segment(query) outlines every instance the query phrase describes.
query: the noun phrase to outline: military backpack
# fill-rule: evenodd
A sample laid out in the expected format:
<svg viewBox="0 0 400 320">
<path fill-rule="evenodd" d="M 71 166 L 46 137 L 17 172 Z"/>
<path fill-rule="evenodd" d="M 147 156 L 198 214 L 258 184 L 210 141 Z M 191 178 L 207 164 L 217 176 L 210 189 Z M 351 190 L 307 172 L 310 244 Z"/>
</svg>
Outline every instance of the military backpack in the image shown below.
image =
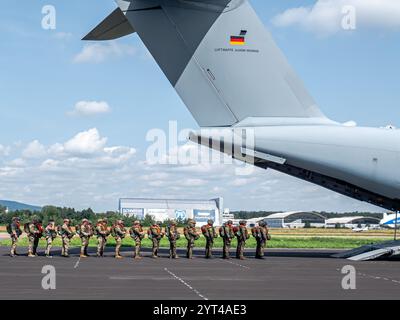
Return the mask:
<svg viewBox="0 0 400 320">
<path fill-rule="evenodd" d="M 23 228 L 25 233 L 28 234 L 30 234 L 30 228 L 29 227 L 30 223 L 25 223 Z"/>
<path fill-rule="evenodd" d="M 7 233 L 11 235 L 12 233 L 12 226 L 10 222 L 9 225 L 8 223 L 6 227 Z"/>
</svg>

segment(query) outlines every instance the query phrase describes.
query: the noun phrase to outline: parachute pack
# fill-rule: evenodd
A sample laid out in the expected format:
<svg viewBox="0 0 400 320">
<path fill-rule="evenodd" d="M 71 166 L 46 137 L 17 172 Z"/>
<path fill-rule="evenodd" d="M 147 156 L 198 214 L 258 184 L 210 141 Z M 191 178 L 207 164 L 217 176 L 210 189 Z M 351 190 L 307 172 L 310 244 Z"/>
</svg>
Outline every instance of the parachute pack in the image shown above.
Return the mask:
<svg viewBox="0 0 400 320">
<path fill-rule="evenodd" d="M 117 235 L 115 228 L 115 226 L 112 226 L 111 231 L 111 235 L 114 237 L 118 236 Z"/>
<path fill-rule="evenodd" d="M 75 226 L 75 230 L 76 234 L 79 234 L 77 235 L 81 236 L 81 225 L 79 224 Z"/>
<path fill-rule="evenodd" d="M 30 233 L 30 231 L 29 224 L 31 223 L 25 223 L 24 226 L 24 232 L 28 234 Z"/>
<path fill-rule="evenodd" d="M 12 233 L 12 227 L 10 222 L 9 225 L 8 223 L 6 227 L 7 233 L 11 235 Z"/>
</svg>

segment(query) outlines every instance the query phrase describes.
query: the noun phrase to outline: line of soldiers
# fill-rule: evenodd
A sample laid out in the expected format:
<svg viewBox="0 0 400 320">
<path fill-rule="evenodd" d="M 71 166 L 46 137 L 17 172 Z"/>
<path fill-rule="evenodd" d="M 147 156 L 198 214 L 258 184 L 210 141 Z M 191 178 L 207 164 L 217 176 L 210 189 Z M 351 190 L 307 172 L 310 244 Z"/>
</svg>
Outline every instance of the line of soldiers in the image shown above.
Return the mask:
<svg viewBox="0 0 400 320">
<path fill-rule="evenodd" d="M 140 222 L 136 220 L 128 231 L 122 220 L 117 220 L 110 229 L 107 218 L 99 219 L 94 227 L 88 219 L 83 219 L 80 225 L 75 226 L 75 232 L 71 227 L 69 219 L 64 219 L 62 226 L 56 226 L 54 221 L 50 221 L 44 229 L 39 219 L 33 218 L 31 222 L 24 224 L 24 230 L 27 234 L 29 242 L 28 257 L 37 257 L 37 249 L 40 238 L 44 237 L 46 241 L 46 248 L 45 253 L 47 257 L 51 257 L 52 245 L 57 236 L 61 236 L 62 242 L 61 256 L 69 257 L 70 241 L 77 233 L 81 239 L 80 258 L 88 257 L 89 240 L 93 236 L 97 236 L 97 257 L 103 257 L 108 238 L 110 234 L 116 240 L 115 253 L 115 258 L 122 259 L 120 252 L 123 239 L 129 234 L 134 241 L 135 245 L 133 257 L 141 260 L 141 247 L 142 241 L 145 237 L 145 232 Z M 219 228 L 218 232 L 223 241 L 223 259 L 230 259 L 230 252 L 232 240 L 237 237 L 236 259 L 243 259 L 246 242 L 251 236 L 246 225 L 246 221 L 242 220 L 237 227 L 233 227 L 233 222 L 229 221 Z M 157 259 L 161 240 L 165 235 L 170 242 L 169 258 L 178 260 L 177 249 L 177 241 L 181 236 L 175 221 L 171 221 L 164 232 L 161 227 L 161 222 L 155 222 L 147 231 L 148 237 L 152 242 L 152 257 Z M 271 239 L 266 223 L 260 221 L 258 226 L 252 228 L 251 233 L 257 243 L 256 258 L 264 259 L 264 251 L 267 241 Z M 218 235 L 213 220 L 208 220 L 207 224 L 201 227 L 201 231 L 206 240 L 205 257 L 209 259 L 213 258 L 213 250 L 214 242 Z M 201 237 L 196 228 L 196 221 L 190 218 L 183 232 L 187 242 L 187 250 L 186 257 L 192 260 L 195 241 Z M 19 217 L 14 217 L 11 224 L 6 227 L 11 239 L 11 257 L 17 255 L 16 250 L 18 239 L 22 234 Z"/>
</svg>

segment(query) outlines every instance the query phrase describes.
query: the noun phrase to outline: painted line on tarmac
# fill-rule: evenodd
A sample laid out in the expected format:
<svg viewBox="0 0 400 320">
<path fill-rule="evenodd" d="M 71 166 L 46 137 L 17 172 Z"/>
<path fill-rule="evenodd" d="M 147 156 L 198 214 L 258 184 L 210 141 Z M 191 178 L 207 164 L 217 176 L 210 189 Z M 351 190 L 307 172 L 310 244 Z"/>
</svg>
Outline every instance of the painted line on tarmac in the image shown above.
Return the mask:
<svg viewBox="0 0 400 320">
<path fill-rule="evenodd" d="M 224 261 L 233 265 L 246 269 L 250 269 L 250 267 L 242 265 L 238 263 L 236 263 L 225 259 L 222 261 Z"/>
<path fill-rule="evenodd" d="M 80 263 L 81 257 L 79 257 L 78 260 L 74 266 L 74 269 L 77 269 Z"/>
<path fill-rule="evenodd" d="M 391 279 L 386 277 L 382 277 L 370 275 L 369 274 L 361 273 L 359 271 L 358 275 L 372 279 L 379 280 L 381 280 L 394 283 L 399 284 L 400 284 L 400 282 L 399 280 Z"/>
<path fill-rule="evenodd" d="M 207 298 L 203 295 L 197 290 L 187 283 L 182 279 L 166 268 L 164 268 L 165 271 L 171 275 L 177 280 L 179 281 L 184 285 L 194 292 L 201 298 L 204 300 L 208 301 L 208 298 Z"/>
</svg>

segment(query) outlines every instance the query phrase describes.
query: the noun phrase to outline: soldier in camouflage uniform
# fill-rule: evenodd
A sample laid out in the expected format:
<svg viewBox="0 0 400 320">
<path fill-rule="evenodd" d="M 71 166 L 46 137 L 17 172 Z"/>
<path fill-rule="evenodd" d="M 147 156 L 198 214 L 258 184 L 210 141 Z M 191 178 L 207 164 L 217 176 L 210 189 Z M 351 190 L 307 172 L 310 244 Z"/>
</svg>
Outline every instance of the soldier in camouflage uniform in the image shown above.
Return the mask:
<svg viewBox="0 0 400 320">
<path fill-rule="evenodd" d="M 47 245 L 46 246 L 46 252 L 45 250 L 46 257 L 52 257 L 50 253 L 51 252 L 52 244 L 54 240 L 57 236 L 57 232 L 55 224 L 56 223 L 52 220 L 51 219 L 45 229 L 45 236 Z"/>
<path fill-rule="evenodd" d="M 113 228 L 113 231 L 116 243 L 115 253 L 115 257 L 116 259 L 120 259 L 123 258 L 120 254 L 120 250 L 122 243 L 123 238 L 125 238 L 126 234 L 126 230 L 122 220 L 117 220 Z"/>
<path fill-rule="evenodd" d="M 196 222 L 193 218 L 188 220 L 188 224 L 184 229 L 184 235 L 188 242 L 187 247 L 187 252 L 186 256 L 189 260 L 193 258 L 193 250 L 195 242 L 200 237 L 196 230 Z"/>
<path fill-rule="evenodd" d="M 269 232 L 267 226 L 265 222 L 261 221 L 258 226 L 252 228 L 252 234 L 256 241 L 257 242 L 256 253 L 255 257 L 258 259 L 264 259 L 264 249 L 266 245 L 267 240 L 271 239 L 270 238 Z"/>
<path fill-rule="evenodd" d="M 230 219 L 228 222 L 224 223 L 224 224 L 219 230 L 220 235 L 223 240 L 223 259 L 230 259 L 230 250 L 232 239 L 235 237 L 233 229 L 233 223 Z"/>
<path fill-rule="evenodd" d="M 152 258 L 157 258 L 159 257 L 158 253 L 161 239 L 163 238 L 164 234 L 161 229 L 160 224 L 161 226 L 161 222 L 155 222 L 148 230 L 148 235 L 150 240 L 151 238 L 153 246 L 152 247 Z"/>
<path fill-rule="evenodd" d="M 145 236 L 145 232 L 144 232 L 141 224 L 140 221 L 134 221 L 132 228 L 130 230 L 130 235 L 135 242 L 135 246 L 134 257 L 136 259 L 142 259 L 140 253 L 141 247 L 141 243 Z"/>
<path fill-rule="evenodd" d="M 246 226 L 247 222 L 243 220 L 239 222 L 239 226 L 238 227 L 234 229 L 235 235 L 237 238 L 237 243 L 236 258 L 239 259 L 244 260 L 244 250 L 246 242 L 250 237 Z"/>
<path fill-rule="evenodd" d="M 172 259 L 178 259 L 177 252 L 177 248 L 176 241 L 180 239 L 180 234 L 177 228 L 176 223 L 173 219 L 165 229 L 165 233 L 170 243 L 170 253 L 169 258 Z"/>
<path fill-rule="evenodd" d="M 22 231 L 20 227 L 20 219 L 17 217 L 13 217 L 11 222 L 7 230 L 10 235 L 11 239 L 11 245 L 10 256 L 13 257 L 17 255 L 16 250 L 18 239 L 22 233 Z"/>
<path fill-rule="evenodd" d="M 98 243 L 97 250 L 97 257 L 103 257 L 107 241 L 107 237 L 108 237 L 110 233 L 107 224 L 107 220 L 105 219 L 98 219 L 95 231 L 97 236 Z"/>
<path fill-rule="evenodd" d="M 214 239 L 218 237 L 214 227 L 213 228 L 214 221 L 210 219 L 209 221 L 208 219 L 207 225 L 204 225 L 201 229 L 206 241 L 205 257 L 210 260 L 213 256 L 212 255 L 212 251 L 214 243 Z"/>
<path fill-rule="evenodd" d="M 29 243 L 28 255 L 29 257 L 33 257 L 37 256 L 37 249 L 39 242 L 40 239 L 43 235 L 43 228 L 39 220 L 35 217 L 29 225 L 29 231 L 28 235 Z"/>
<path fill-rule="evenodd" d="M 90 239 L 90 238 L 93 234 L 93 229 L 88 219 L 83 219 L 81 224 L 80 227 L 79 234 L 81 238 L 81 247 L 80 256 L 81 258 L 85 258 L 89 256 L 87 250 L 88 252 L 88 247 Z"/>
<path fill-rule="evenodd" d="M 69 257 L 69 247 L 70 241 L 74 236 L 75 234 L 70 226 L 70 220 L 68 219 L 64 219 L 63 224 L 61 227 L 59 234 L 61 235 L 62 239 L 62 250 L 61 255 L 64 257 Z"/>
</svg>

